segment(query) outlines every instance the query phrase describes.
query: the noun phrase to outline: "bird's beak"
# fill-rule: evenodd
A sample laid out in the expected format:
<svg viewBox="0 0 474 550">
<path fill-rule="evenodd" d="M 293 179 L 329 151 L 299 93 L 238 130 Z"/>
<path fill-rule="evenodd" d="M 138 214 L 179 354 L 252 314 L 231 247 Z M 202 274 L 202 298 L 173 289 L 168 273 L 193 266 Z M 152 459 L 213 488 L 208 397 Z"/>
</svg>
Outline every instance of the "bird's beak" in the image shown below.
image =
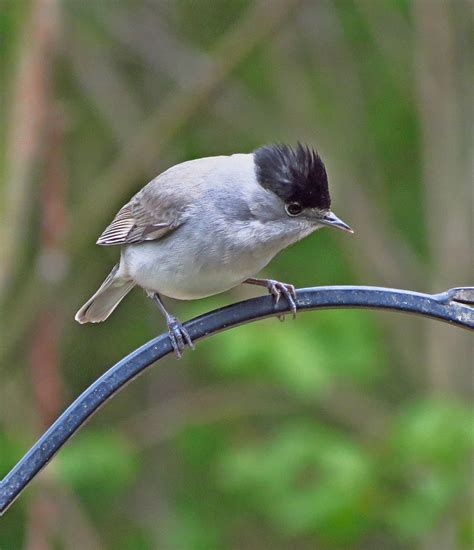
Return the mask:
<svg viewBox="0 0 474 550">
<path fill-rule="evenodd" d="M 318 221 L 322 224 L 351 233 L 354 233 L 353 229 L 336 216 L 333 212 L 329 211 Z"/>
</svg>

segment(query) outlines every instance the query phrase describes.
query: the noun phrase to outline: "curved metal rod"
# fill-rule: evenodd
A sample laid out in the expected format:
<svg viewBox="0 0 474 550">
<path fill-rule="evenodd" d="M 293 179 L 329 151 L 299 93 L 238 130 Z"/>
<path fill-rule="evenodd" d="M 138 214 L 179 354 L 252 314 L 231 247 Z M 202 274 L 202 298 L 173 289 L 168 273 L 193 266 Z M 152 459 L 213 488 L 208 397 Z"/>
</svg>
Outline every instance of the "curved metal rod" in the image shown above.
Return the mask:
<svg viewBox="0 0 474 550">
<path fill-rule="evenodd" d="M 168 334 L 161 334 L 123 358 L 100 377 L 71 404 L 0 483 L 0 515 L 2 515 L 27 485 L 98 408 L 153 363 L 173 351 Z M 430 295 L 408 291 L 375 287 L 329 286 L 297 290 L 297 305 L 299 311 L 329 308 L 359 308 L 382 309 L 415 314 L 447 322 L 455 326 L 474 330 L 474 288 L 456 288 L 437 295 Z M 290 312 L 285 299 L 276 304 L 271 296 L 262 296 L 218 309 L 189 321 L 185 325 L 192 339 L 196 341 L 221 331 L 252 321 Z"/>
</svg>

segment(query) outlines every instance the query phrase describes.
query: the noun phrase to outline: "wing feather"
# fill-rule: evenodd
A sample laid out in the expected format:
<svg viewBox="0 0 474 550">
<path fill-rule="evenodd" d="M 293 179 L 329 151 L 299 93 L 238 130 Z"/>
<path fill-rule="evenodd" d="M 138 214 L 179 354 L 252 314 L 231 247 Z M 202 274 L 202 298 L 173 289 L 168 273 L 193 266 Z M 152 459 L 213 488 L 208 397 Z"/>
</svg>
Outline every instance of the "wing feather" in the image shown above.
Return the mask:
<svg viewBox="0 0 474 550">
<path fill-rule="evenodd" d="M 207 175 L 227 157 L 212 157 L 207 159 L 199 159 L 179 164 L 169 169 L 150 182 L 119 210 L 112 222 L 103 232 L 97 241 L 98 245 L 119 245 L 136 243 L 159 239 L 184 223 L 189 216 L 202 193 L 202 183 Z"/>
<path fill-rule="evenodd" d="M 136 213 L 132 203 L 127 203 L 118 213 L 110 225 L 106 228 L 97 241 L 97 244 L 106 246 L 139 243 L 144 241 L 153 240 L 160 238 L 180 224 L 175 222 L 166 223 L 152 223 L 151 217 L 147 213 L 140 210 Z"/>
</svg>

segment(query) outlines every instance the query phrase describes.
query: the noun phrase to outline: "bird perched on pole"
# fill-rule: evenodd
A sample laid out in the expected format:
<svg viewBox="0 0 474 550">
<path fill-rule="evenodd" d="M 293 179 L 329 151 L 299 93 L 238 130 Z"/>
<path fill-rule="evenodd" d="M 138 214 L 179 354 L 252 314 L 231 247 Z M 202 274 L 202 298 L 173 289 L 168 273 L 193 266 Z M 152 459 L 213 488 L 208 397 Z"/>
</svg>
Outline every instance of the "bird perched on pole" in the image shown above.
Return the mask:
<svg viewBox="0 0 474 550">
<path fill-rule="evenodd" d="M 122 207 L 96 243 L 105 246 L 121 246 L 120 259 L 97 291 L 78 311 L 75 318 L 80 323 L 105 321 L 130 290 L 138 284 L 155 301 L 165 317 L 172 345 L 179 358 L 186 344 L 194 348 L 190 336 L 179 320 L 164 307 L 162 296 L 183 300 L 197 299 L 220 293 L 243 283 L 265 286 L 277 301 L 284 295 L 294 316 L 296 309 L 294 286 L 271 279 L 254 278 L 278 252 L 326 225 L 352 233 L 352 229 L 332 212 L 327 175 L 323 161 L 315 151 L 299 143 L 295 148 L 282 144 L 262 146 L 252 153 L 202 158 L 181 163 L 170 168 L 147 184 Z"/>
</svg>

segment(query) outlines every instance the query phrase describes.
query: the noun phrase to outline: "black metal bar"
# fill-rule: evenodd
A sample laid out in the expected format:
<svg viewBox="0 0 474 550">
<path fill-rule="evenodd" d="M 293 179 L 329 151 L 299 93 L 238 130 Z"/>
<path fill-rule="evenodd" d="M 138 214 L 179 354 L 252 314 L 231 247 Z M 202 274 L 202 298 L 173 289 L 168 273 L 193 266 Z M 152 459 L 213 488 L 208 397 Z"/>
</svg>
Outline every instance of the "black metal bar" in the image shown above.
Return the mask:
<svg viewBox="0 0 474 550">
<path fill-rule="evenodd" d="M 28 484 L 97 409 L 149 366 L 172 351 L 171 343 L 167 334 L 162 334 L 139 348 L 118 362 L 100 377 L 73 402 L 0 483 L 0 515 L 2 515 Z M 457 288 L 435 295 L 430 295 L 408 291 L 374 287 L 332 286 L 302 289 L 297 291 L 297 305 L 299 311 L 329 308 L 359 308 L 382 309 L 415 314 L 447 322 L 455 326 L 474 330 L 474 288 Z M 288 313 L 289 307 L 284 299 L 275 304 L 271 296 L 262 296 L 225 307 L 208 313 L 189 321 L 185 325 L 192 339 L 196 341 L 221 331 L 252 321 L 283 313 Z"/>
</svg>

